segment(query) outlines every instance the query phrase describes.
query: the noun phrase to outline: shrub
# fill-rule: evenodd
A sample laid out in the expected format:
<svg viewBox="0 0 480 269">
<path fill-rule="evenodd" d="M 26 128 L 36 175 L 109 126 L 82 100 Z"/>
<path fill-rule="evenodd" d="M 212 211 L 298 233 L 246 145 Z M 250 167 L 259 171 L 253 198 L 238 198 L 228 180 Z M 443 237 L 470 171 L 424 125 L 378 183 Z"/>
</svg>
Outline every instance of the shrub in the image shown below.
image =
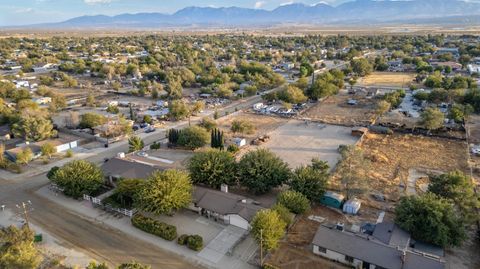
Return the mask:
<svg viewBox="0 0 480 269">
<path fill-rule="evenodd" d="M 175 226 L 164 223 L 142 215 L 137 213 L 131 220 L 133 226 L 141 230 L 146 232 L 160 237 L 166 240 L 170 241 L 174 240 L 177 236 L 177 232 Z"/>
<path fill-rule="evenodd" d="M 161 146 L 160 142 L 154 142 L 154 143 L 150 145 L 150 149 L 153 150 L 157 150 L 161 148 Z"/>
<path fill-rule="evenodd" d="M 239 147 L 237 145 L 233 144 L 232 144 L 227 147 L 227 151 L 233 154 L 235 154 L 239 151 Z"/>
<path fill-rule="evenodd" d="M 199 235 L 190 235 L 192 236 L 188 236 L 187 241 L 187 247 L 193 250 L 198 251 L 202 249 L 203 247 L 203 238 Z"/>
<path fill-rule="evenodd" d="M 309 209 L 310 205 L 310 203 L 308 199 L 302 194 L 298 192 L 289 190 L 283 192 L 279 194 L 278 199 L 278 203 L 284 206 L 289 209 L 292 213 L 299 214 L 301 214 L 305 212 Z"/>
<path fill-rule="evenodd" d="M 73 157 L 74 153 L 72 149 L 68 149 L 65 154 L 66 159 L 67 158 L 69 158 Z"/>
<path fill-rule="evenodd" d="M 182 234 L 179 238 L 178 236 L 177 243 L 180 245 L 186 245 L 187 243 L 187 241 L 189 237 L 190 236 L 186 234 Z"/>
</svg>

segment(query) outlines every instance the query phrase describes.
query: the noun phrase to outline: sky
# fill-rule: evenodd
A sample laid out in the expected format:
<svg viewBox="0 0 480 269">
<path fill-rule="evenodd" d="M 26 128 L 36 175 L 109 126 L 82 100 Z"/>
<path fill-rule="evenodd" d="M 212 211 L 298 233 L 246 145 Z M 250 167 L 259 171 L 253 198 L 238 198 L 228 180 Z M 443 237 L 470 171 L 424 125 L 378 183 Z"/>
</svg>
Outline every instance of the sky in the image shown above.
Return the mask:
<svg viewBox="0 0 480 269">
<path fill-rule="evenodd" d="M 152 12 L 171 13 L 188 6 L 200 6 L 223 7 L 235 6 L 249 8 L 259 8 L 271 10 L 281 5 L 299 2 L 309 5 L 316 4 L 322 2 L 334 5 L 348 1 L 346 0 L 299 0 L 295 1 L 287 0 L 0 0 L 0 26 L 24 25 L 49 22 L 60 22 L 75 17 L 85 15 L 96 15 L 100 14 L 109 15 L 116 15 L 124 13 Z"/>
</svg>

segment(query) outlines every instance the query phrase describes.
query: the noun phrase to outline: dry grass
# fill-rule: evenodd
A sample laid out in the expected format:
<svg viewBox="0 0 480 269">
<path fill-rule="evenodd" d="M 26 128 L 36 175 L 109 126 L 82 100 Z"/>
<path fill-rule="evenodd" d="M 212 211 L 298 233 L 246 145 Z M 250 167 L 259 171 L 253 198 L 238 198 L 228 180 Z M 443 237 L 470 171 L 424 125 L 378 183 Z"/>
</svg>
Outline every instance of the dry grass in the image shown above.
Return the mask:
<svg viewBox="0 0 480 269">
<path fill-rule="evenodd" d="M 446 172 L 458 169 L 465 172 L 468 172 L 468 162 L 466 154 L 466 144 L 463 142 L 451 140 L 418 136 L 393 134 L 395 135 L 384 135 L 368 134 L 360 145 L 366 156 L 371 162 L 367 175 L 368 179 L 368 191 L 384 193 L 389 201 L 396 201 L 404 192 L 400 185 L 407 185 L 408 173 L 409 169 L 417 169 L 427 171 L 431 170 L 436 171 Z M 333 176 L 333 185 L 339 187 L 339 179 L 338 174 Z M 379 208 L 386 206 L 379 204 Z"/>
<path fill-rule="evenodd" d="M 255 114 L 251 113 L 239 112 L 237 114 L 222 118 L 217 120 L 218 128 L 222 130 L 225 134 L 227 138 L 238 137 L 243 137 L 247 139 L 247 140 L 251 140 L 259 136 L 263 135 L 268 134 L 283 125 L 288 121 L 282 118 Z M 234 120 L 244 120 L 250 123 L 255 127 L 255 131 L 250 134 L 239 134 L 241 133 L 234 134 L 230 129 Z"/>
<path fill-rule="evenodd" d="M 352 126 L 370 124 L 370 123 L 374 117 L 376 105 L 376 99 L 368 99 L 361 95 L 349 95 L 345 93 L 341 93 L 330 97 L 309 108 L 303 115 L 305 118 L 326 123 Z M 358 101 L 358 105 L 348 105 L 347 103 L 349 99 L 354 99 Z"/>
<path fill-rule="evenodd" d="M 415 73 L 390 72 L 375 72 L 362 79 L 359 83 L 360 85 L 369 86 L 379 86 L 400 87 L 407 87 L 414 83 Z"/>
</svg>

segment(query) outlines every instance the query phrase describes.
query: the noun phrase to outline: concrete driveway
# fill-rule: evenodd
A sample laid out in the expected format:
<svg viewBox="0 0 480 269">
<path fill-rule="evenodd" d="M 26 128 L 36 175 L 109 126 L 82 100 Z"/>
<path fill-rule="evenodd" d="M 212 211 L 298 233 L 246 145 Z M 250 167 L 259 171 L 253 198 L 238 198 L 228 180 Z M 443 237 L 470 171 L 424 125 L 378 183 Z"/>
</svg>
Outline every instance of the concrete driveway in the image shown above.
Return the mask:
<svg viewBox="0 0 480 269">
<path fill-rule="evenodd" d="M 196 255 L 213 263 L 218 263 L 237 243 L 241 241 L 242 237 L 248 232 L 246 230 L 230 225 L 228 225 L 212 240 Z"/>
</svg>

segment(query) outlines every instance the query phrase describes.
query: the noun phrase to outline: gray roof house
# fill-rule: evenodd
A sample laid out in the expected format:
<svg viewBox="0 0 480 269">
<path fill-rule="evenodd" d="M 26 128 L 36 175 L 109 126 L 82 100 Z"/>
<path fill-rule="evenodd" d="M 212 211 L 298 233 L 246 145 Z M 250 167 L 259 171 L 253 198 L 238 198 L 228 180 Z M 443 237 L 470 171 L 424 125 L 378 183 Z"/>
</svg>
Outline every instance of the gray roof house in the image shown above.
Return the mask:
<svg viewBox="0 0 480 269">
<path fill-rule="evenodd" d="M 254 204 L 250 200 L 245 197 L 231 193 L 225 188 L 221 191 L 211 189 L 195 185 L 193 195 L 193 203 L 191 209 L 210 218 L 222 221 L 226 224 L 230 224 L 242 228 L 246 230 L 250 229 L 250 222 L 258 211 L 265 208 Z"/>
<path fill-rule="evenodd" d="M 117 157 L 107 160 L 101 167 L 102 171 L 104 172 L 105 176 L 110 178 L 110 180 L 124 178 L 132 179 L 135 178 L 139 178 L 144 179 L 151 175 L 155 170 L 161 170 L 153 165 L 138 162 L 124 158 Z"/>
<path fill-rule="evenodd" d="M 435 254 L 443 254 L 430 245 L 432 252 L 424 252 L 421 250 L 429 250 L 428 246 L 418 248 L 416 243 L 412 248 L 412 240 L 409 234 L 394 224 L 389 222 L 377 224 L 372 235 L 348 232 L 336 227 L 329 227 L 321 225 L 318 229 L 313 240 L 313 252 L 318 255 L 357 268 L 376 269 L 380 268 L 391 269 L 445 269 L 445 262 L 442 257 Z"/>
</svg>

